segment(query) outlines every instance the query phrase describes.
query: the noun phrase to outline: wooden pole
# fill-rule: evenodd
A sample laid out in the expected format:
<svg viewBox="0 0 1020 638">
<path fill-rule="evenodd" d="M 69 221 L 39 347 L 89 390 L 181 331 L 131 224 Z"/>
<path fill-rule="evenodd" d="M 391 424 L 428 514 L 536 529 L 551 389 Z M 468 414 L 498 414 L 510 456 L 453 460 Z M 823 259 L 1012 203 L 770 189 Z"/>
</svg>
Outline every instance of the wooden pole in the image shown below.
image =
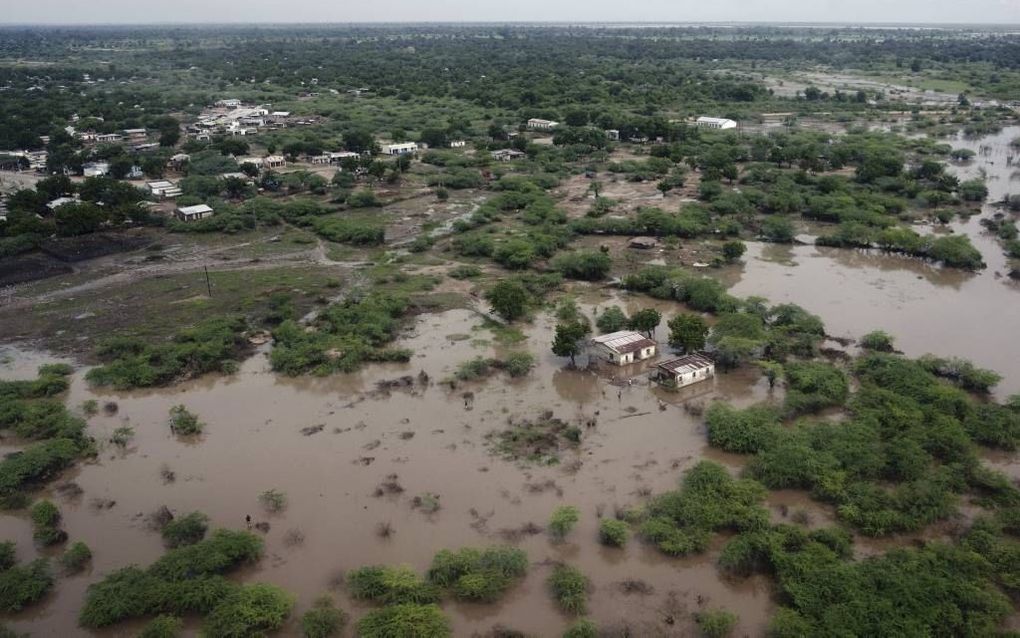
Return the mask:
<svg viewBox="0 0 1020 638">
<path fill-rule="evenodd" d="M 207 266 L 204 266 L 204 269 L 207 286 L 208 295 L 210 298 L 212 297 L 211 284 L 210 278 Z"/>
</svg>

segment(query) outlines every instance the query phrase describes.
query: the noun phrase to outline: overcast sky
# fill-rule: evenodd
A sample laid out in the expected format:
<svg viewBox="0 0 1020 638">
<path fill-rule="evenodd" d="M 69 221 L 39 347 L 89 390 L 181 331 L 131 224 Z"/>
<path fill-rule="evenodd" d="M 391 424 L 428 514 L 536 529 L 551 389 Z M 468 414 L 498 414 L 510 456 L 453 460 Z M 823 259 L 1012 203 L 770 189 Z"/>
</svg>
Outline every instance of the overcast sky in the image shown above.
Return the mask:
<svg viewBox="0 0 1020 638">
<path fill-rule="evenodd" d="M 728 0 L 715 2 L 700 0 L 31 0 L 1 0 L 0 23 L 46 23 L 50 24 L 117 23 L 146 24 L 150 23 L 357 22 L 484 21 L 493 22 L 524 21 L 589 22 L 594 21 L 659 22 L 728 21 L 797 22 L 1020 23 L 1020 0 Z"/>
</svg>

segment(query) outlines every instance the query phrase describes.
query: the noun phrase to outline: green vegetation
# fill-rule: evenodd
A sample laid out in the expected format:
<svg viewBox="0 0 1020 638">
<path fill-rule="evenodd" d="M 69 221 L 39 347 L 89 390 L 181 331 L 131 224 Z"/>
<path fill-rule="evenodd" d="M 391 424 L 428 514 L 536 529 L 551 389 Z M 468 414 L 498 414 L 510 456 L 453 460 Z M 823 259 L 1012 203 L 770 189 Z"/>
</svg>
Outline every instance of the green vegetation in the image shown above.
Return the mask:
<svg viewBox="0 0 1020 638">
<path fill-rule="evenodd" d="M 696 615 L 696 620 L 700 633 L 707 638 L 724 638 L 730 635 L 738 620 L 737 616 L 726 610 L 721 609 L 698 612 Z"/>
<path fill-rule="evenodd" d="M 232 372 L 245 349 L 242 334 L 246 327 L 243 319 L 218 317 L 206 320 L 194 327 L 178 332 L 169 343 L 151 344 L 141 339 L 129 337 L 117 337 L 108 340 L 99 347 L 96 354 L 105 363 L 87 372 L 86 379 L 98 386 L 111 386 L 117 389 L 163 386 L 175 383 L 213 371 Z"/>
<path fill-rule="evenodd" d="M 556 325 L 554 338 L 551 347 L 552 352 L 557 356 L 570 358 L 571 367 L 576 365 L 576 356 L 584 351 L 583 341 L 591 330 L 586 324 L 578 322 L 570 322 L 568 323 L 560 323 Z"/>
<path fill-rule="evenodd" d="M 587 607 L 588 591 L 590 584 L 586 576 L 576 568 L 566 565 L 556 565 L 548 579 L 548 585 L 558 605 L 566 612 L 580 615 L 586 613 Z"/>
<path fill-rule="evenodd" d="M 65 572 L 71 574 L 81 572 L 92 559 L 92 554 L 91 550 L 84 542 L 78 541 L 69 546 L 60 557 L 59 561 Z"/>
<path fill-rule="evenodd" d="M 208 516 L 199 512 L 193 512 L 183 516 L 177 517 L 162 527 L 161 532 L 164 544 L 171 549 L 195 544 L 203 540 L 208 528 Z"/>
<path fill-rule="evenodd" d="M 789 415 L 794 415 L 815 412 L 827 407 L 841 406 L 846 400 L 849 393 L 849 384 L 844 372 L 826 363 L 810 362 L 787 363 L 784 371 L 788 389 L 784 407 Z"/>
<path fill-rule="evenodd" d="M 324 310 L 315 321 L 315 330 L 309 331 L 294 321 L 285 321 L 273 330 L 274 346 L 270 358 L 273 369 L 291 376 L 307 373 L 319 375 L 354 371 L 364 363 L 372 361 L 408 361 L 411 354 L 405 350 L 391 350 L 384 347 L 394 340 L 409 308 L 409 300 L 404 296 L 375 292 L 361 297 L 353 296 Z"/>
<path fill-rule="evenodd" d="M 604 519 L 600 522 L 599 529 L 599 539 L 602 544 L 614 547 L 624 547 L 627 543 L 629 532 L 629 527 L 625 522 L 615 519 Z"/>
<path fill-rule="evenodd" d="M 549 522 L 548 529 L 554 540 L 559 541 L 563 541 L 579 520 L 579 510 L 573 506 L 559 506 L 553 513 Z"/>
<path fill-rule="evenodd" d="M 563 638 L 597 638 L 598 634 L 598 629 L 596 625 L 593 621 L 586 619 L 579 619 L 572 624 L 563 635 Z"/>
<path fill-rule="evenodd" d="M 235 596 L 240 586 L 220 575 L 238 566 L 258 560 L 262 551 L 262 541 L 250 533 L 217 530 L 207 539 L 194 544 L 170 550 L 146 569 L 130 566 L 108 574 L 103 580 L 90 586 L 78 621 L 85 628 L 101 628 L 132 618 L 161 613 L 178 614 L 191 613 L 210 614 L 221 605 L 228 605 L 217 614 L 216 635 L 228 635 L 230 622 L 246 622 L 241 614 L 231 621 L 229 617 L 250 604 L 253 610 L 250 620 L 254 629 L 272 628 L 262 623 L 272 619 L 273 614 L 263 607 L 264 602 L 279 610 L 277 590 L 249 589 Z"/>
<path fill-rule="evenodd" d="M 352 597 L 389 605 L 408 603 L 418 605 L 436 602 L 439 598 L 439 588 L 434 584 L 424 580 L 408 567 L 367 566 L 347 573 L 347 587 Z"/>
<path fill-rule="evenodd" d="M 183 436 L 193 436 L 202 433 L 205 424 L 199 420 L 197 416 L 187 410 L 184 405 L 178 405 L 171 408 L 170 413 L 170 429 L 175 434 Z"/>
<path fill-rule="evenodd" d="M 530 296 L 524 285 L 519 282 L 505 279 L 500 281 L 486 293 L 486 297 L 495 312 L 505 320 L 511 322 L 524 317 L 528 310 Z"/>
<path fill-rule="evenodd" d="M 269 512 L 280 512 L 287 508 L 287 494 L 274 488 L 271 488 L 261 493 L 258 498 L 261 505 Z"/>
<path fill-rule="evenodd" d="M 301 616 L 301 630 L 304 638 L 329 638 L 340 633 L 347 622 L 348 618 L 346 613 L 337 607 L 330 596 L 325 595 L 316 599 L 312 607 Z"/>
<path fill-rule="evenodd" d="M 358 635 L 364 638 L 446 638 L 452 635 L 448 620 L 437 605 L 431 604 L 424 605 L 416 604 L 397 604 L 373 611 L 365 615 L 357 624 Z"/>
<path fill-rule="evenodd" d="M 61 543 L 67 539 L 67 534 L 59 528 L 61 517 L 59 510 L 51 501 L 44 500 L 34 503 L 30 511 L 33 528 L 33 537 L 35 541 L 45 546 Z"/>
<path fill-rule="evenodd" d="M 575 448 L 581 440 L 581 429 L 553 416 L 552 412 L 546 412 L 536 419 L 511 422 L 508 428 L 490 434 L 486 437 L 494 453 L 507 459 L 547 465 L 558 463 L 561 450 Z"/>
<path fill-rule="evenodd" d="M 596 318 L 596 324 L 601 334 L 607 334 L 621 330 L 626 326 L 628 321 L 626 315 L 620 307 L 615 305 L 607 308 Z"/>
<path fill-rule="evenodd" d="M 892 352 L 894 349 L 894 341 L 892 336 L 883 331 L 877 330 L 868 333 L 861 337 L 860 342 L 861 347 L 867 350 L 879 352 Z"/>
<path fill-rule="evenodd" d="M 212 638 L 239 638 L 253 636 L 265 636 L 270 632 L 281 627 L 289 615 L 294 603 L 293 597 L 281 589 L 269 584 L 258 583 L 236 586 L 209 613 L 203 626 L 203 635 Z"/>
<path fill-rule="evenodd" d="M 139 636 L 139 638 L 177 638 L 183 629 L 183 621 L 178 617 L 172 615 L 162 614 L 157 616 L 145 626 Z"/>
<path fill-rule="evenodd" d="M 454 378 L 460 381 L 472 381 L 486 378 L 496 370 L 504 371 L 510 376 L 516 378 L 526 376 L 534 366 L 534 357 L 529 353 L 522 351 L 509 353 L 504 359 L 477 357 L 459 364 L 454 374 Z"/>
<path fill-rule="evenodd" d="M 680 489 L 654 497 L 648 505 L 640 530 L 642 536 L 668 555 L 681 556 L 702 552 L 706 549 L 712 532 L 723 530 L 753 530 L 767 525 L 768 513 L 760 504 L 766 494 L 764 488 L 754 481 L 733 479 L 721 465 L 707 461 L 701 461 L 684 475 Z"/>
<path fill-rule="evenodd" d="M 450 590 L 458 599 L 482 602 L 493 602 L 499 599 L 514 582 L 524 576 L 528 567 L 528 558 L 524 551 L 509 547 L 491 547 L 483 550 L 466 548 L 456 551 L 443 550 L 437 553 L 427 574 L 427 580 L 438 587 Z"/>
<path fill-rule="evenodd" d="M 0 567 L 0 611 L 7 612 L 16 612 L 37 601 L 45 595 L 51 588 L 54 581 L 50 571 L 48 562 L 45 558 L 38 559 L 26 565 L 18 565 L 14 563 L 13 553 L 14 549 L 13 543 L 3 543 L 3 562 Z"/>
<path fill-rule="evenodd" d="M 704 349 L 706 340 L 709 333 L 709 328 L 707 324 L 700 316 L 688 313 L 682 313 L 675 316 L 667 322 L 670 331 L 669 344 L 682 353 L 691 353 Z"/>
</svg>

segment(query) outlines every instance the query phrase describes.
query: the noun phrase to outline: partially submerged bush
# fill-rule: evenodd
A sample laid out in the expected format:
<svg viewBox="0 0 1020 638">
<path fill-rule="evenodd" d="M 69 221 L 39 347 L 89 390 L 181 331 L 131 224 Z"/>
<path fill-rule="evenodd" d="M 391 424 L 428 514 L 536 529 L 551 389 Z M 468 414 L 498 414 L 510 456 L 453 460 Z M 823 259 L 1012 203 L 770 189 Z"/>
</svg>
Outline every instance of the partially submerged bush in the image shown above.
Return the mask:
<svg viewBox="0 0 1020 638">
<path fill-rule="evenodd" d="M 549 523 L 548 528 L 554 540 L 563 541 L 579 520 L 579 510 L 573 506 L 561 506 L 554 511 Z"/>
<path fill-rule="evenodd" d="M 170 409 L 170 428 L 173 433 L 182 436 L 191 436 L 199 434 L 203 431 L 204 425 L 195 414 L 191 413 L 184 405 L 177 405 Z"/>
<path fill-rule="evenodd" d="M 548 584 L 557 603 L 565 612 L 576 614 L 584 614 L 587 609 L 587 602 L 589 583 L 584 574 L 575 568 L 567 565 L 557 565 L 548 579 Z"/>
<path fill-rule="evenodd" d="M 572 624 L 563 635 L 563 638 L 597 638 L 598 634 L 598 629 L 596 625 L 593 621 L 586 619 L 580 619 Z"/>
<path fill-rule="evenodd" d="M 439 590 L 434 584 L 426 582 L 408 567 L 368 566 L 347 573 L 348 590 L 353 598 L 368 600 L 385 604 L 395 604 L 410 603 L 418 605 L 436 602 L 439 598 Z"/>
<path fill-rule="evenodd" d="M 226 598 L 216 605 L 207 617 L 203 626 L 202 635 L 208 638 L 242 638 L 252 636 L 261 636 L 282 626 L 289 615 L 294 603 L 293 597 L 278 587 L 264 583 L 240 585 L 231 591 Z"/>
<path fill-rule="evenodd" d="M 270 512 L 279 512 L 285 509 L 287 505 L 287 497 L 285 493 L 274 488 L 262 492 L 259 496 L 259 501 L 266 510 Z"/>
<path fill-rule="evenodd" d="M 601 521 L 599 528 L 599 539 L 602 544 L 614 547 L 625 547 L 628 538 L 629 528 L 625 522 L 615 519 L 605 519 Z"/>
<path fill-rule="evenodd" d="M 396 604 L 368 613 L 357 624 L 358 635 L 362 638 L 446 638 L 452 635 L 449 621 L 436 604 Z"/>
<path fill-rule="evenodd" d="M 428 581 L 439 587 L 452 589 L 455 596 L 464 600 L 491 602 L 497 600 L 514 581 L 526 573 L 528 562 L 526 553 L 522 550 L 510 547 L 491 547 L 483 550 L 468 548 L 455 551 L 444 550 L 437 553 L 427 574 Z"/>
<path fill-rule="evenodd" d="M 892 336 L 885 332 L 880 330 L 876 330 L 868 333 L 861 337 L 860 344 L 863 349 L 879 352 L 892 352 L 894 349 L 894 341 Z"/>
<path fill-rule="evenodd" d="M 33 538 L 39 543 L 45 546 L 60 543 L 67 539 L 67 534 L 59 528 L 61 517 L 59 510 L 51 501 L 43 500 L 35 503 L 32 507 L 30 513 L 33 526 Z"/>
<path fill-rule="evenodd" d="M 65 572 L 73 574 L 82 571 L 86 565 L 92 558 L 92 553 L 90 549 L 84 542 L 78 541 L 69 546 L 61 556 L 59 561 Z"/>
<path fill-rule="evenodd" d="M 38 559 L 26 565 L 13 565 L 0 571 L 0 611 L 7 612 L 18 612 L 28 605 L 37 601 L 50 590 L 53 584 L 53 579 L 46 559 Z"/>
<path fill-rule="evenodd" d="M 301 627 L 302 635 L 306 638 L 329 638 L 338 634 L 343 628 L 347 621 L 347 615 L 337 607 L 330 596 L 325 595 L 318 598 L 310 609 L 304 613 L 301 619 Z"/>
<path fill-rule="evenodd" d="M 736 615 L 724 609 L 710 610 L 698 612 L 695 617 L 700 633 L 707 638 L 725 638 L 731 634 L 737 623 L 738 619 Z"/>
<path fill-rule="evenodd" d="M 85 377 L 93 384 L 99 386 L 111 386 L 117 389 L 162 386 L 196 377 L 207 372 L 232 370 L 245 349 L 245 343 L 241 336 L 247 326 L 243 319 L 218 317 L 201 322 L 193 328 L 179 331 L 169 343 L 152 344 L 138 338 L 118 337 L 108 340 L 97 349 L 97 354 L 104 364 L 90 370 Z"/>
<path fill-rule="evenodd" d="M 180 634 L 183 628 L 183 623 L 181 619 L 171 615 L 163 614 L 156 617 L 145 626 L 139 636 L 139 638 L 177 638 Z"/>
<path fill-rule="evenodd" d="M 208 528 L 208 518 L 205 514 L 198 512 L 193 512 L 174 519 L 162 527 L 161 534 L 165 545 L 170 548 L 175 548 L 198 543 L 204 538 Z"/>
</svg>

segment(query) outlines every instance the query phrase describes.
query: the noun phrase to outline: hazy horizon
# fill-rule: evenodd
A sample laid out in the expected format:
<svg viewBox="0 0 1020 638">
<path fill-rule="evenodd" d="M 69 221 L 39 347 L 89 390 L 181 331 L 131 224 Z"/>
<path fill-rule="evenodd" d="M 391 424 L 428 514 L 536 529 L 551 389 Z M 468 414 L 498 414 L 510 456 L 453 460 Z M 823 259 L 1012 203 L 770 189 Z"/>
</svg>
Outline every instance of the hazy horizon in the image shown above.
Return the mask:
<svg viewBox="0 0 1020 638">
<path fill-rule="evenodd" d="M 626 3 L 604 0 L 567 0 L 555 3 L 532 0 L 509 0 L 497 4 L 468 0 L 435 0 L 429 4 L 407 0 L 378 0 L 372 3 L 334 2 L 327 0 L 295 0 L 286 3 L 252 0 L 244 4 L 219 0 L 180 0 L 170 3 L 147 0 L 108 0 L 102 3 L 83 3 L 78 0 L 39 0 L 33 3 L 18 3 L 8 7 L 0 19 L 2 25 L 47 26 L 87 25 L 104 26 L 121 25 L 144 26 L 178 25 L 454 23 L 652 23 L 673 24 L 696 23 L 726 23 L 888 25 L 967 25 L 1000 26 L 1020 23 L 1020 0 L 975 0 L 966 4 L 948 0 L 902 0 L 894 4 L 883 0 L 861 0 L 851 3 L 828 0 L 734 0 L 724 5 L 708 5 L 687 0 L 636 0 Z"/>
</svg>

